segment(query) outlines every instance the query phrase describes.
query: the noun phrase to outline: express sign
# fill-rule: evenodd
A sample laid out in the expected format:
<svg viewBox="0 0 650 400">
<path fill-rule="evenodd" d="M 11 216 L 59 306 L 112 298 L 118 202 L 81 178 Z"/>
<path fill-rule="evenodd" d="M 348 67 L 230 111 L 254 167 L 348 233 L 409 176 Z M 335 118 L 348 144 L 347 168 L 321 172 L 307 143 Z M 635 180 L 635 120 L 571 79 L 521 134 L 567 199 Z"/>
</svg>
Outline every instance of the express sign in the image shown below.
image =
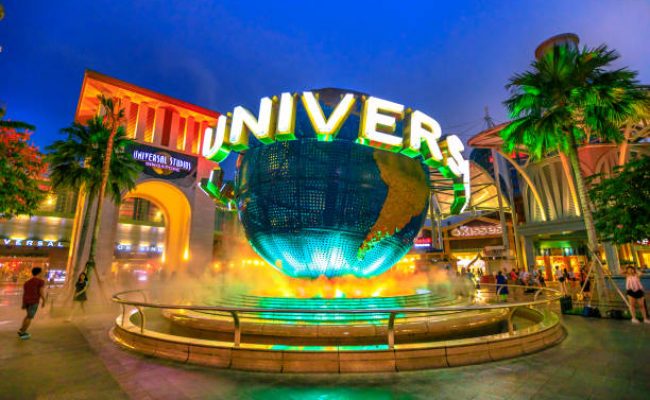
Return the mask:
<svg viewBox="0 0 650 400">
<path fill-rule="evenodd" d="M 501 225 L 482 225 L 478 226 L 462 226 L 455 228 L 451 231 L 451 235 L 455 237 L 462 237 L 485 236 L 497 236 L 502 234 L 502 229 Z"/>
<path fill-rule="evenodd" d="M 259 114 L 255 116 L 242 106 L 235 107 L 231 115 L 221 115 L 218 119 L 216 128 L 207 128 L 204 135 L 203 155 L 212 161 L 221 162 L 233 151 L 239 152 L 249 149 L 249 132 L 263 144 L 296 139 L 295 132 L 296 109 L 299 97 L 319 141 L 331 141 L 335 139 L 340 129 L 357 102 L 361 103 L 361 121 L 356 142 L 360 144 L 383 150 L 398 152 L 412 158 L 420 157 L 423 163 L 439 170 L 448 178 L 454 179 L 455 197 L 460 200 L 451 207 L 457 212 L 462 212 L 469 201 L 470 191 L 470 171 L 469 162 L 462 157 L 464 147 L 460 139 L 453 134 L 442 139 L 442 131 L 438 122 L 421 111 L 408 109 L 403 105 L 374 97 L 369 97 L 346 93 L 334 107 L 330 115 L 326 117 L 315 93 L 308 91 L 301 94 L 283 93 L 278 97 L 265 97 L 260 101 Z M 403 121 L 403 132 L 397 132 L 398 121 Z"/>
</svg>

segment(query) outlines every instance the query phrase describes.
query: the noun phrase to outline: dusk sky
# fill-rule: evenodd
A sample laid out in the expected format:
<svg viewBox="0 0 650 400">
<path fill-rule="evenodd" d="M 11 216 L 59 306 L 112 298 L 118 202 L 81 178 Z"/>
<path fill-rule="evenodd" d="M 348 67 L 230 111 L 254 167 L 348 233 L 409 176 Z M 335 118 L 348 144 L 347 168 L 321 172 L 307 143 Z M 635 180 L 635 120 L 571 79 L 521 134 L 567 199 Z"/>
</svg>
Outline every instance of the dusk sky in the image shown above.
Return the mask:
<svg viewBox="0 0 650 400">
<path fill-rule="evenodd" d="M 623 55 L 620 63 L 638 71 L 641 82 L 650 84 L 650 2 L 645 0 L 577 1 L 556 0 L 530 1 L 427 1 L 417 2 L 305 1 L 223 2 L 207 0 L 179 1 L 80 1 L 4 0 L 6 16 L 0 23 L 0 101 L 7 107 L 9 119 L 28 121 L 38 127 L 33 140 L 42 148 L 58 137 L 58 130 L 72 122 L 85 68 L 91 69 L 196 104 L 222 112 L 231 111 L 235 105 L 244 105 L 256 113 L 260 97 L 291 91 L 325 87 L 351 88 L 419 109 L 439 120 L 445 133 L 458 133 L 464 140 L 484 128 L 483 110 L 486 105 L 497 122 L 507 119 L 501 102 L 508 96 L 504 86 L 511 75 L 529 67 L 536 45 L 551 35 L 567 32 L 578 33 L 582 43 L 592 47 L 605 42 Z"/>
</svg>

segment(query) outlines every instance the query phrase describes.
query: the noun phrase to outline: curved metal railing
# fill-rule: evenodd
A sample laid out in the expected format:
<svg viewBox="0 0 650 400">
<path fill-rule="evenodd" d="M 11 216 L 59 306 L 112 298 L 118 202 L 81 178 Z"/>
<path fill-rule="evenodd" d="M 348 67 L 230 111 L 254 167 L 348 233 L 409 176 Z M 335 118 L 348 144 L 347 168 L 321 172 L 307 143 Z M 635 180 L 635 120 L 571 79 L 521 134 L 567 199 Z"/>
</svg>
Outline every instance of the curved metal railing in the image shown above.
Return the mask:
<svg viewBox="0 0 650 400">
<path fill-rule="evenodd" d="M 234 347 L 239 347 L 241 342 L 241 322 L 240 315 L 245 314 L 263 313 L 312 314 L 384 314 L 388 315 L 387 338 L 387 343 L 390 349 L 394 348 L 395 340 L 395 322 L 399 314 L 433 314 L 442 312 L 508 309 L 507 318 L 509 335 L 514 335 L 513 315 L 519 308 L 532 308 L 536 306 L 546 305 L 559 300 L 562 296 L 560 291 L 545 287 L 534 287 L 535 291 L 532 301 L 501 302 L 497 303 L 427 307 L 386 308 L 352 309 L 308 309 L 244 307 L 186 305 L 154 303 L 149 303 L 145 290 L 139 289 L 122 291 L 113 295 L 112 300 L 122 307 L 122 328 L 126 319 L 127 306 L 133 307 L 139 315 L 140 334 L 144 334 L 146 322 L 145 308 L 176 310 L 205 311 L 219 312 L 228 314 L 232 317 L 234 326 L 233 333 L 233 341 Z M 500 295 L 505 286 L 487 283 L 481 283 L 481 287 L 488 287 L 496 289 L 496 296 Z M 124 299 L 124 295 L 138 293 L 143 297 L 143 301 L 135 301 Z M 508 289 L 530 289 L 531 287 L 519 285 L 507 285 Z M 545 293 L 544 297 L 540 299 L 541 293 Z"/>
</svg>

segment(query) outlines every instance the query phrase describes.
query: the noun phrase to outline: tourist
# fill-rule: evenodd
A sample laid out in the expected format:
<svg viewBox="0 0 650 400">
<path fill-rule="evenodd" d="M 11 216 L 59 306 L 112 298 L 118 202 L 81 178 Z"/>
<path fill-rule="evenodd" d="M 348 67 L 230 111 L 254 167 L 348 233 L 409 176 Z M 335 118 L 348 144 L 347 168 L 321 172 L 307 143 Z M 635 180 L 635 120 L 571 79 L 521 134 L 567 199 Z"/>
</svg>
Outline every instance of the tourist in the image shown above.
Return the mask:
<svg viewBox="0 0 650 400">
<path fill-rule="evenodd" d="M 632 319 L 632 323 L 639 323 L 639 321 L 636 317 L 635 303 L 638 303 L 644 323 L 650 324 L 650 320 L 648 318 L 645 304 L 644 289 L 640 280 L 639 275 L 635 267 L 629 266 L 626 270 L 626 294 L 627 292 L 630 307 L 630 311 Z"/>
<path fill-rule="evenodd" d="M 505 301 L 507 300 L 508 292 L 507 280 L 505 276 L 503 275 L 501 270 L 499 270 L 496 277 L 496 292 L 498 296 L 499 301 Z"/>
<path fill-rule="evenodd" d="M 564 272 L 562 271 L 558 265 L 556 265 L 555 268 L 555 275 L 556 279 L 559 283 L 560 289 L 562 293 L 562 294 L 566 294 L 566 289 Z"/>
<path fill-rule="evenodd" d="M 41 267 L 36 267 L 31 270 L 32 278 L 25 282 L 23 286 L 24 292 L 23 290 L 22 308 L 26 310 L 26 315 L 18 332 L 19 337 L 24 340 L 28 339 L 32 336 L 27 331 L 32 321 L 36 314 L 40 300 L 42 301 L 42 305 L 44 308 L 46 299 L 44 293 L 45 281 L 40 278 L 43 271 Z"/>
<path fill-rule="evenodd" d="M 87 295 L 88 281 L 86 273 L 82 272 L 79 276 L 77 281 L 75 284 L 75 290 L 71 312 L 66 322 L 71 322 L 76 308 L 76 304 L 79 304 L 83 314 L 85 315 L 85 303 L 87 299 Z"/>
<path fill-rule="evenodd" d="M 544 275 L 544 271 L 540 269 L 539 274 L 539 282 L 541 287 L 546 287 L 545 279 Z M 533 268 L 532 266 L 531 268 Z"/>
<path fill-rule="evenodd" d="M 515 271 L 516 270 L 512 269 L 511 270 L 509 274 L 509 279 L 514 283 L 512 284 L 516 283 L 518 275 Z"/>
</svg>

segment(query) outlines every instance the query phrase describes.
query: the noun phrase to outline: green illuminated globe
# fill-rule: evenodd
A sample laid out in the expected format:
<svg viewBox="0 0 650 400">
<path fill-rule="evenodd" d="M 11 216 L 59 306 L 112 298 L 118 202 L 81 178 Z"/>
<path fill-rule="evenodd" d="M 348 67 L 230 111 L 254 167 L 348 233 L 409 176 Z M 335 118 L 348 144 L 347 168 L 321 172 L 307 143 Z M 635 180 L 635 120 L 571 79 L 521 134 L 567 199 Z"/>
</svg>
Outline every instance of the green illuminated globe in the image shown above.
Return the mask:
<svg viewBox="0 0 650 400">
<path fill-rule="evenodd" d="M 359 128 L 359 104 L 330 143 L 318 141 L 306 112 L 299 105 L 296 117 L 296 140 L 275 142 L 269 145 L 251 144 L 251 148 L 242 155 L 236 177 L 235 196 L 241 220 L 250 243 L 257 253 L 275 268 L 292 277 L 315 278 L 320 276 L 335 277 L 349 275 L 360 277 L 371 277 L 385 272 L 407 253 L 424 222 L 428 204 L 428 178 L 426 169 L 419 160 L 355 143 Z M 332 89 L 319 90 L 319 101 L 327 117 L 338 102 L 343 91 Z"/>
</svg>

